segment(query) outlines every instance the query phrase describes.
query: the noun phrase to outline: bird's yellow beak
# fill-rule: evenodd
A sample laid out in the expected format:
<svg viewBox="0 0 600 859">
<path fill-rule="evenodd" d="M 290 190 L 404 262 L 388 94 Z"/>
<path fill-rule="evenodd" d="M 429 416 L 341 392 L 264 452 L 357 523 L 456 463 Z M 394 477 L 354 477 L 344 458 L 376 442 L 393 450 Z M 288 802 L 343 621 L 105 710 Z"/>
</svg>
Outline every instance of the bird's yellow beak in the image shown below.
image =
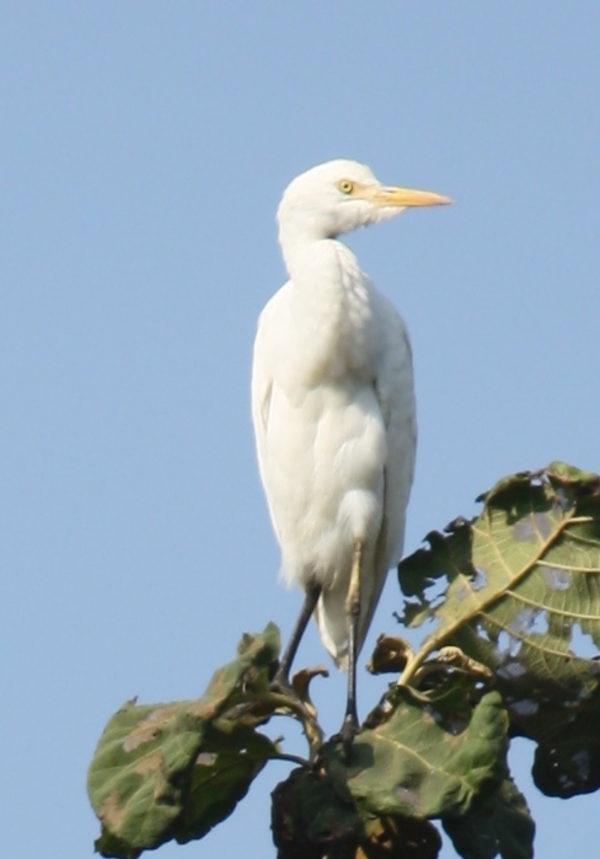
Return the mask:
<svg viewBox="0 0 600 859">
<path fill-rule="evenodd" d="M 453 202 L 451 198 L 434 192 L 396 187 L 376 187 L 371 194 L 371 201 L 379 206 L 391 206 L 400 208 L 409 207 L 419 207 L 451 204 Z"/>
</svg>

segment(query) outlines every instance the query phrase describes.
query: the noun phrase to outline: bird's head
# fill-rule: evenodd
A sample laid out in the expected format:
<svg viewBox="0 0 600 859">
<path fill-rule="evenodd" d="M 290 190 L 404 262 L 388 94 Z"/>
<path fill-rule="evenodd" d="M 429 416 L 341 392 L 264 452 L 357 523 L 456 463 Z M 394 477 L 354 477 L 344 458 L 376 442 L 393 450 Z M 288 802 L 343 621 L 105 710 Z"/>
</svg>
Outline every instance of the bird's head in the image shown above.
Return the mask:
<svg viewBox="0 0 600 859">
<path fill-rule="evenodd" d="M 442 205 L 452 202 L 448 197 L 431 192 L 382 185 L 367 166 L 351 160 L 337 159 L 319 165 L 297 176 L 289 185 L 284 193 L 278 209 L 277 216 L 281 237 L 293 234 L 313 239 L 330 238 L 363 226 L 393 217 L 408 207 Z"/>
</svg>

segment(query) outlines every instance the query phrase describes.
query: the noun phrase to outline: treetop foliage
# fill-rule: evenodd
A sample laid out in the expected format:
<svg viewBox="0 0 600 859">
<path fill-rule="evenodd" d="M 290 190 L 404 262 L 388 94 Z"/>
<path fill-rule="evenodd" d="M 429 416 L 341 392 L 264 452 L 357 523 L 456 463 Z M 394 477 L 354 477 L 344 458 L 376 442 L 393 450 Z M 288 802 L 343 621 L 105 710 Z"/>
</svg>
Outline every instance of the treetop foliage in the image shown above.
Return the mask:
<svg viewBox="0 0 600 859">
<path fill-rule="evenodd" d="M 131 859 L 172 839 L 182 843 L 202 837 L 232 812 L 268 759 L 291 759 L 298 765 L 273 792 L 272 828 L 279 859 L 306 857 L 436 859 L 442 841 L 431 820 L 439 820 L 459 855 L 468 859 L 531 859 L 535 827 L 525 800 L 510 776 L 506 757 L 512 736 L 525 736 L 536 744 L 533 778 L 543 794 L 567 798 L 600 787 L 600 660 L 600 476 L 555 462 L 542 471 L 517 473 L 502 480 L 481 498 L 482 510 L 473 520 L 457 519 L 443 531 L 429 533 L 425 546 L 401 562 L 398 575 L 405 602 L 398 618 L 407 628 L 426 624 L 429 632 L 415 653 L 402 637 L 381 636 L 369 666 L 374 673 L 389 673 L 392 683 L 367 718 L 348 755 L 335 737 L 325 741 L 309 693 L 312 680 L 322 669 L 305 669 L 294 676 L 293 689 L 275 692 L 270 685 L 279 657 L 279 632 L 272 623 L 260 634 L 243 636 L 235 660 L 217 671 L 201 699 L 144 706 L 130 700 L 111 718 L 99 742 L 88 774 L 88 792 L 102 829 L 95 848 L 104 856 Z M 294 758 L 259 729 L 275 714 L 300 720 L 307 739 L 307 759 Z"/>
</svg>

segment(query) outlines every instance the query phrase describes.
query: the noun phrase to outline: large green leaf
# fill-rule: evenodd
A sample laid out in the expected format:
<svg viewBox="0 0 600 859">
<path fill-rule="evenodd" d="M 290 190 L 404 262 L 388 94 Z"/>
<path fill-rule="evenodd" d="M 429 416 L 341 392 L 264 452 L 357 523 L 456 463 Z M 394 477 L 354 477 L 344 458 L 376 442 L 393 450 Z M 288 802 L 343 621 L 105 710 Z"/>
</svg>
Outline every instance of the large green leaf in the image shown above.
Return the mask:
<svg viewBox="0 0 600 859">
<path fill-rule="evenodd" d="M 400 582 L 407 600 L 404 621 L 415 627 L 428 620 L 434 629 L 404 670 L 400 683 L 416 682 L 424 661 L 443 645 L 454 645 L 493 670 L 510 715 L 512 732 L 538 741 L 535 776 L 540 789 L 562 797 L 596 789 L 600 786 L 600 741 L 595 726 L 600 723 L 600 662 L 595 658 L 600 648 L 600 477 L 557 462 L 541 472 L 516 474 L 500 482 L 484 497 L 483 512 L 471 522 L 457 520 L 444 533 L 429 534 L 429 548 L 422 549 L 403 561 L 399 568 Z"/>
<path fill-rule="evenodd" d="M 433 706 L 414 699 L 407 690 L 397 689 L 392 695 L 395 699 L 393 713 L 380 724 L 361 732 L 355 740 L 346 776 L 348 788 L 359 808 L 378 816 L 386 814 L 420 818 L 434 818 L 455 814 L 464 814 L 484 787 L 499 784 L 506 772 L 507 733 L 508 721 L 499 693 L 488 692 L 467 716 L 456 713 L 457 699 L 437 701 Z"/>
<path fill-rule="evenodd" d="M 183 842 L 200 837 L 231 812 L 267 759 L 278 752 L 272 741 L 254 731 L 252 714 L 243 707 L 256 693 L 267 689 L 269 665 L 278 657 L 279 632 L 271 623 L 262 635 L 245 636 L 238 649 L 237 659 L 216 672 L 201 699 L 162 705 L 139 705 L 130 701 L 111 718 L 100 740 L 88 773 L 88 791 L 94 809 L 102 824 L 102 833 L 95 845 L 103 856 L 134 857 L 171 839 Z"/>
<path fill-rule="evenodd" d="M 295 770 L 273 793 L 273 831 L 279 859 L 328 856 L 365 857 L 401 856 L 413 859 L 435 859 L 441 846 L 439 836 L 429 819 L 464 819 L 463 828 L 468 828 L 469 814 L 482 805 L 482 799 L 499 794 L 509 775 L 506 762 L 508 718 L 498 691 L 482 693 L 473 677 L 466 682 L 454 674 L 438 685 L 435 703 L 413 695 L 410 690 L 392 687 L 355 739 L 349 751 L 336 738 L 324 745 L 313 767 Z M 507 854 L 507 859 L 524 859 L 520 856 Z M 502 816 L 493 806 L 497 818 Z"/>
</svg>

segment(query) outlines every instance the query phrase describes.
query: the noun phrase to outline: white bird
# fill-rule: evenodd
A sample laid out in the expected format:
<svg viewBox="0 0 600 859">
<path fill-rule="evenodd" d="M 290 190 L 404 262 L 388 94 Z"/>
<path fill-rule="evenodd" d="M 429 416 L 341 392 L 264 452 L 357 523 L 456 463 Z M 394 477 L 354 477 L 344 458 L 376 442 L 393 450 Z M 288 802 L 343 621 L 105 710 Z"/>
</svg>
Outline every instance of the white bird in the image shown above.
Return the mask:
<svg viewBox="0 0 600 859">
<path fill-rule="evenodd" d="M 274 529 L 282 551 L 282 574 L 288 582 L 301 584 L 307 596 L 275 681 L 287 684 L 292 661 L 310 616 L 314 613 L 323 644 L 339 666 L 349 671 L 347 707 L 341 734 L 347 744 L 358 728 L 355 694 L 356 658 L 366 636 L 389 569 L 401 560 L 406 510 L 413 476 L 416 442 L 415 402 L 411 350 L 404 322 L 391 303 L 375 287 L 339 234 L 398 215 L 405 207 L 447 204 L 451 199 L 434 193 L 382 186 L 367 166 L 342 159 L 321 164 L 296 177 L 284 192 L 277 214 L 279 240 L 289 278 L 262 310 L 254 346 L 252 381 L 252 412 L 259 468 Z"/>
</svg>

